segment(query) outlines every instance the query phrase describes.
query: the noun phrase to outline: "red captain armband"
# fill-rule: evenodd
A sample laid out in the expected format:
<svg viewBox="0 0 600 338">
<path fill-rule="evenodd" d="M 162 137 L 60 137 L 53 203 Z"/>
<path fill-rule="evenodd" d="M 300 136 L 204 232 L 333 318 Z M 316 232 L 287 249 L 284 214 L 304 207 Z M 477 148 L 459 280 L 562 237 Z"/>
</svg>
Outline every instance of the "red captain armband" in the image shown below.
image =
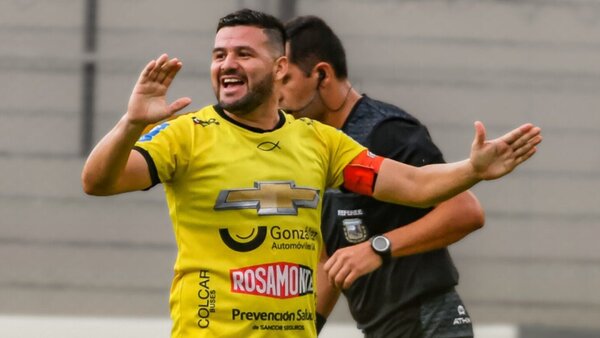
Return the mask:
<svg viewBox="0 0 600 338">
<path fill-rule="evenodd" d="M 381 165 L 385 158 L 374 154 L 365 149 L 349 164 L 345 167 L 343 172 L 344 178 L 344 182 L 343 186 L 349 191 L 368 196 L 372 196 L 376 179 Z"/>
</svg>

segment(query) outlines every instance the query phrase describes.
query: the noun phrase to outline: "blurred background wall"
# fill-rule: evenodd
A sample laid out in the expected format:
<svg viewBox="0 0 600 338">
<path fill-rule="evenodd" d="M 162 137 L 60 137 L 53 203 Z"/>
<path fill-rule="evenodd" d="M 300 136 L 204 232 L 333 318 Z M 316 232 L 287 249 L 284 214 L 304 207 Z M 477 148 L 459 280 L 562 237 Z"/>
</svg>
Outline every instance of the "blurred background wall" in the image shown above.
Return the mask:
<svg viewBox="0 0 600 338">
<path fill-rule="evenodd" d="M 168 296 L 175 248 L 161 186 L 148 191 L 108 198 L 87 197 L 82 193 L 79 180 L 83 161 L 90 149 L 123 115 L 133 84 L 146 62 L 164 52 L 182 58 L 184 67 L 170 92 L 171 99 L 190 95 L 195 109 L 214 102 L 208 70 L 217 18 L 242 7 L 263 10 L 284 19 L 295 15 L 314 14 L 323 17 L 340 36 L 347 49 L 351 80 L 361 92 L 399 105 L 425 122 L 449 162 L 467 157 L 473 133 L 472 121 L 483 120 L 491 137 L 528 120 L 542 126 L 545 139 L 536 157 L 500 181 L 478 185 L 474 190 L 487 212 L 486 227 L 450 248 L 461 274 L 460 291 L 476 325 L 505 323 L 563 333 L 562 337 L 574 337 L 575 332 L 600 332 L 600 174 L 600 2 L 591 0 L 427 0 L 413 1 L 369 0 L 232 0 L 210 1 L 184 0 L 2 0 L 0 8 L 0 315 L 46 315 L 168 317 Z M 352 325 L 343 301 L 337 308 L 330 322 Z"/>
</svg>

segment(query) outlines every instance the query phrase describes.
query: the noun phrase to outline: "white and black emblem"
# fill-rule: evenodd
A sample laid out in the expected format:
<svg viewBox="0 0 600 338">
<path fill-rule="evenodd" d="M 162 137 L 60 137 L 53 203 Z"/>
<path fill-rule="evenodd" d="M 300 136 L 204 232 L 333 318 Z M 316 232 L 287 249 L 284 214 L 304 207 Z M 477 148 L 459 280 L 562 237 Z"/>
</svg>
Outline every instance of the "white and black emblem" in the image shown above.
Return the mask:
<svg viewBox="0 0 600 338">
<path fill-rule="evenodd" d="M 350 243 L 359 243 L 365 241 L 368 237 L 366 229 L 363 223 L 361 218 L 346 218 L 348 219 L 343 219 L 342 223 L 344 232 L 345 239 Z"/>
</svg>

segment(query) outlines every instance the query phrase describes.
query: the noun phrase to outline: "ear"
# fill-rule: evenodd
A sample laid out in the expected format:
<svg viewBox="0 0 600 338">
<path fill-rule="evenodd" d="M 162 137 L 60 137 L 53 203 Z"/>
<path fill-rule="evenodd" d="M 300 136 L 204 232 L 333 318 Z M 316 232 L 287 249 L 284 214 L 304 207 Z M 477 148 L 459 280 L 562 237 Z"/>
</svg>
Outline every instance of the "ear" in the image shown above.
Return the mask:
<svg viewBox="0 0 600 338">
<path fill-rule="evenodd" d="M 281 81 L 287 72 L 288 70 L 288 60 L 286 56 L 280 56 L 275 62 L 273 71 L 275 80 L 277 81 Z"/>
<path fill-rule="evenodd" d="M 319 86 L 325 82 L 335 77 L 335 73 L 333 69 L 329 63 L 325 62 L 320 62 L 316 64 L 314 68 L 317 74 L 317 77 Z"/>
<path fill-rule="evenodd" d="M 326 77 L 326 74 L 324 70 L 320 69 L 316 70 L 318 71 L 318 80 L 321 81 Z"/>
</svg>

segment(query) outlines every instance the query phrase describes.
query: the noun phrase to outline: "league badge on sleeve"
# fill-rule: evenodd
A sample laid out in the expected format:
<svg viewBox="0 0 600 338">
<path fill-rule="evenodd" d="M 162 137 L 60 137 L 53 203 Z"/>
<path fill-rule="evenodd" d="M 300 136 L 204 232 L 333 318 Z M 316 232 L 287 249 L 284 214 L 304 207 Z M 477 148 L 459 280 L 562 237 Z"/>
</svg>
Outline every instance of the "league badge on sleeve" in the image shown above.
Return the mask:
<svg viewBox="0 0 600 338">
<path fill-rule="evenodd" d="M 140 137 L 139 142 L 145 142 L 149 141 L 155 136 L 162 130 L 163 130 L 169 126 L 169 123 L 165 122 L 161 124 L 156 126 L 149 131 L 149 132 L 145 134 Z"/>
</svg>

